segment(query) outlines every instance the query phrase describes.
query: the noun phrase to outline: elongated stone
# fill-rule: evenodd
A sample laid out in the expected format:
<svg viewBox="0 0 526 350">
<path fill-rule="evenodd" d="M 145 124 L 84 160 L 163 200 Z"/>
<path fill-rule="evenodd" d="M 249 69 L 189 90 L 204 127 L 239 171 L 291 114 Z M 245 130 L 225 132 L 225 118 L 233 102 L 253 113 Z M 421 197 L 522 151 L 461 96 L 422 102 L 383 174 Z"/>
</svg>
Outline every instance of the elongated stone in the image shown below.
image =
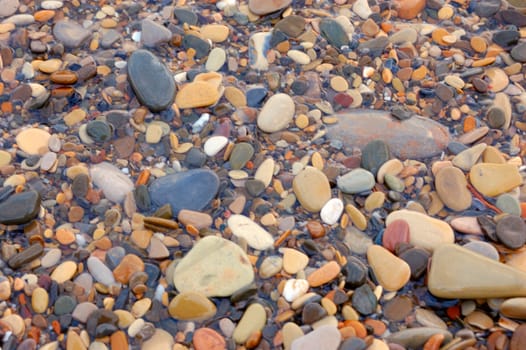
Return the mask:
<svg viewBox="0 0 526 350">
<path fill-rule="evenodd" d="M 517 166 L 510 164 L 502 164 L 480 163 L 473 166 L 470 171 L 469 176 L 471 182 L 478 191 L 487 196 L 494 197 L 509 191 L 522 184 L 522 178 L 519 173 Z"/>
<path fill-rule="evenodd" d="M 374 140 L 384 140 L 388 145 L 390 150 L 395 157 L 404 159 L 408 158 L 413 159 L 430 157 L 441 153 L 446 147 L 450 140 L 449 132 L 444 126 L 428 118 L 417 116 L 401 121 L 391 117 L 390 113 L 385 111 L 357 110 L 348 113 L 337 114 L 333 116 L 338 119 L 338 123 L 328 127 L 327 134 L 329 139 L 340 139 L 344 144 L 362 149 L 370 142 Z"/>
<path fill-rule="evenodd" d="M 411 272 L 408 264 L 403 260 L 394 255 L 386 249 L 378 245 L 373 245 L 368 248 L 367 257 L 369 263 L 380 285 L 389 291 L 396 291 L 400 289 L 409 281 Z"/>
<path fill-rule="evenodd" d="M 265 250 L 270 248 L 273 246 L 274 240 L 270 233 L 268 232 L 249 218 L 245 216 L 241 215 L 232 215 L 228 220 L 228 225 L 234 235 L 241 238 L 245 239 L 250 247 L 260 250 Z"/>
<path fill-rule="evenodd" d="M 504 301 L 500 306 L 499 312 L 504 316 L 517 319 L 526 320 L 526 297 L 519 297 L 517 298 L 511 298 Z"/>
<path fill-rule="evenodd" d="M 386 338 L 387 341 L 391 343 L 396 343 L 408 348 L 421 348 L 426 342 L 429 338 L 435 334 L 443 334 L 445 343 L 451 341 L 452 335 L 449 331 L 438 328 L 432 327 L 418 327 L 416 328 L 410 328 L 393 333 Z"/>
<path fill-rule="evenodd" d="M 467 298 L 471 299 L 484 298 L 522 297 L 526 296 L 526 273 L 454 244 L 443 244 L 434 251 L 430 270 L 428 276 L 428 288 L 433 295 L 443 298 Z"/>
<path fill-rule="evenodd" d="M 20 267 L 25 264 L 30 262 L 41 256 L 43 252 L 43 245 L 36 243 L 25 249 L 19 253 L 14 255 L 9 259 L 7 263 L 11 268 L 16 269 Z"/>
<path fill-rule="evenodd" d="M 265 324 L 267 319 L 266 312 L 264 308 L 261 304 L 255 303 L 249 306 L 243 315 L 243 316 L 236 327 L 233 334 L 233 339 L 239 344 L 244 343 L 254 332 L 261 331 Z"/>
<path fill-rule="evenodd" d="M 449 224 L 441 220 L 436 219 L 424 214 L 414 211 L 404 209 L 390 213 L 386 219 L 386 225 L 388 225 L 395 220 L 401 219 L 406 221 L 408 223 L 410 231 L 410 243 L 418 247 L 421 247 L 432 251 L 442 244 L 454 242 L 454 233 Z"/>
</svg>

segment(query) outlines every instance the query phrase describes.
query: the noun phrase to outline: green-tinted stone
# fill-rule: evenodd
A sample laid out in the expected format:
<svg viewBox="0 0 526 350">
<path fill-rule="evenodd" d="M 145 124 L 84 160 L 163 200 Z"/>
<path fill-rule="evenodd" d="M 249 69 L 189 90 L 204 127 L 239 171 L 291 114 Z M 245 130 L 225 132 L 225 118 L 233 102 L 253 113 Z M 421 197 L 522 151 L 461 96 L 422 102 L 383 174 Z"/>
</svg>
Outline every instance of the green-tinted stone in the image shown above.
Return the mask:
<svg viewBox="0 0 526 350">
<path fill-rule="evenodd" d="M 109 124 L 104 121 L 99 120 L 95 120 L 88 123 L 86 129 L 87 134 L 96 142 L 105 142 L 110 140 L 112 136 L 112 130 Z"/>
<path fill-rule="evenodd" d="M 390 152 L 389 147 L 387 143 L 381 140 L 373 140 L 366 145 L 362 150 L 361 165 L 364 169 L 368 170 L 376 176 L 378 170 L 384 163 L 390 159 Z"/>
<path fill-rule="evenodd" d="M 384 181 L 389 188 L 390 189 L 397 192 L 401 192 L 405 190 L 405 185 L 403 181 L 399 178 L 398 177 L 391 174 L 385 174 L 384 177 Z"/>
<path fill-rule="evenodd" d="M 328 18 L 323 18 L 320 22 L 319 26 L 321 34 L 331 45 L 338 49 L 343 46 L 349 44 L 349 39 L 347 34 L 342 26 L 336 20 Z"/>
<path fill-rule="evenodd" d="M 501 195 L 497 198 L 496 204 L 497 208 L 501 209 L 503 212 L 519 216 L 521 215 L 521 209 L 519 201 L 515 197 L 511 195 L 506 193 Z"/>
<path fill-rule="evenodd" d="M 249 160 L 251 159 L 254 154 L 254 150 L 253 146 L 246 142 L 242 142 L 235 145 L 229 158 L 231 166 L 233 170 L 238 170 L 244 167 Z"/>
</svg>

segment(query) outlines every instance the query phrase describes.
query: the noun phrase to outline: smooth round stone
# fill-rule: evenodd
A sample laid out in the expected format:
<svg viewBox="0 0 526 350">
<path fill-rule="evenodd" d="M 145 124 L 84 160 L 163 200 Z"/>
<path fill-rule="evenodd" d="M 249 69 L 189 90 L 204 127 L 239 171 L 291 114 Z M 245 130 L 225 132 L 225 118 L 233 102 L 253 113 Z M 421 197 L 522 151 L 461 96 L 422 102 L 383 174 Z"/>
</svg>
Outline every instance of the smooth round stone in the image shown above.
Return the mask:
<svg viewBox="0 0 526 350">
<path fill-rule="evenodd" d="M 287 52 L 287 56 L 293 60 L 294 62 L 302 65 L 306 65 L 310 63 L 311 61 L 310 57 L 305 53 L 299 50 L 290 50 Z"/>
<path fill-rule="evenodd" d="M 174 285 L 181 292 L 186 292 L 191 291 L 204 293 L 207 297 L 218 296 L 229 296 L 240 289 L 249 285 L 254 279 L 254 274 L 251 263 L 246 255 L 240 247 L 232 242 L 215 236 L 206 236 L 197 242 L 194 246 L 177 265 L 174 272 Z"/>
<path fill-rule="evenodd" d="M 215 43 L 224 42 L 228 37 L 230 33 L 230 29 L 226 26 L 221 24 L 208 24 L 200 27 L 200 32 L 203 37 L 210 40 Z"/>
<path fill-rule="evenodd" d="M 474 164 L 479 160 L 481 156 L 487 148 L 487 144 L 481 143 L 462 151 L 455 156 L 452 161 L 453 165 L 465 171 L 470 171 Z"/>
<path fill-rule="evenodd" d="M 219 153 L 228 143 L 228 138 L 223 136 L 213 136 L 209 138 L 208 138 L 203 147 L 204 147 L 204 151 L 207 156 L 212 157 L 213 157 Z"/>
<path fill-rule="evenodd" d="M 344 206 L 343 201 L 338 198 L 333 198 L 328 201 L 324 205 L 320 212 L 320 217 L 324 223 L 329 225 L 333 225 L 337 223 L 343 212 Z"/>
<path fill-rule="evenodd" d="M 419 212 L 404 209 L 402 210 L 394 211 L 387 216 L 386 221 L 387 226 L 392 222 L 399 219 L 405 220 L 408 223 L 410 231 L 410 243 L 417 247 L 428 249 L 432 251 L 438 246 L 445 243 L 454 243 L 454 233 L 451 227 L 445 222 L 441 220 L 433 218 Z"/>
<path fill-rule="evenodd" d="M 376 175 L 379 169 L 383 164 L 389 160 L 390 154 L 389 145 L 385 142 L 381 140 L 374 140 L 365 145 L 366 146 L 362 149 L 361 162 L 361 167 L 369 171 L 374 175 Z"/>
<path fill-rule="evenodd" d="M 411 279 L 416 280 L 418 279 L 425 273 L 428 266 L 428 263 L 430 256 L 429 252 L 427 250 L 419 248 L 411 248 L 406 250 L 399 254 L 399 258 L 405 261 L 409 265 L 411 272 Z"/>
<path fill-rule="evenodd" d="M 250 144 L 245 142 L 241 142 L 234 145 L 229 159 L 232 169 L 237 170 L 243 168 L 246 164 L 252 157 L 254 154 L 254 147 Z"/>
<path fill-rule="evenodd" d="M 319 22 L 320 33 L 329 43 L 331 45 L 338 49 L 342 48 L 341 47 L 349 44 L 349 38 L 344 28 L 339 22 L 334 19 L 330 18 L 324 18 Z"/>
<path fill-rule="evenodd" d="M 522 297 L 512 298 L 503 301 L 500 307 L 499 311 L 503 316 L 511 318 L 523 320 L 526 319 L 526 298 Z"/>
<path fill-rule="evenodd" d="M 31 299 L 31 305 L 35 313 L 43 313 L 47 310 L 49 301 L 49 295 L 45 289 L 40 287 L 38 287 L 33 291 Z"/>
<path fill-rule="evenodd" d="M 98 258 L 94 257 L 90 257 L 87 261 L 87 266 L 89 272 L 96 281 L 102 283 L 103 285 L 110 286 L 115 284 L 116 282 L 113 275 L 112 271 Z"/>
<path fill-rule="evenodd" d="M 195 26 L 198 22 L 198 18 L 197 14 L 192 11 L 191 9 L 182 7 L 177 7 L 179 8 L 174 9 L 174 14 L 177 19 L 180 23 L 181 25 L 183 24 L 187 24 L 193 26 Z"/>
<path fill-rule="evenodd" d="M 373 245 L 367 249 L 367 258 L 376 278 L 381 286 L 388 291 L 396 291 L 402 288 L 409 281 L 411 272 L 408 264 L 403 260 L 397 257 L 381 246 Z"/>
<path fill-rule="evenodd" d="M 250 12 L 256 15 L 266 15 L 286 8 L 291 4 L 292 0 L 281 0 L 267 1 L 253 0 L 249 0 L 248 5 Z"/>
<path fill-rule="evenodd" d="M 110 140 L 112 136 L 112 130 L 109 125 L 109 124 L 104 121 L 100 120 L 95 120 L 88 123 L 86 127 L 86 131 L 89 137 L 90 137 L 96 142 L 101 142 L 99 143 L 105 142 Z"/>
<path fill-rule="evenodd" d="M 283 260 L 281 257 L 277 256 L 267 256 L 263 261 L 259 267 L 259 276 L 264 279 L 267 279 L 272 277 L 279 273 L 283 267 Z"/>
<path fill-rule="evenodd" d="M 196 211 L 200 211 L 206 207 L 215 196 L 219 187 L 219 179 L 215 173 L 206 169 L 193 169 L 185 172 L 177 173 L 169 175 L 159 178 L 152 182 L 149 188 L 150 196 L 152 201 L 156 206 L 160 207 L 168 203 L 171 205 L 173 215 L 176 216 L 182 208 Z"/>
<path fill-rule="evenodd" d="M 409 297 L 397 295 L 392 299 L 385 304 L 383 309 L 383 313 L 387 320 L 394 321 L 401 321 L 405 319 L 407 315 L 409 315 L 412 311 L 414 306 L 412 301 Z"/>
<path fill-rule="evenodd" d="M 253 333 L 257 332 L 262 330 L 266 323 L 267 319 L 267 315 L 265 309 L 262 305 L 257 303 L 253 303 L 246 309 L 241 319 L 237 325 L 232 336 L 237 344 L 242 344 L 246 342 Z"/>
<path fill-rule="evenodd" d="M 306 278 L 308 282 L 311 287 L 317 287 L 329 282 L 333 280 L 337 277 L 341 270 L 341 266 L 335 261 L 330 261 L 314 271 Z"/>
<path fill-rule="evenodd" d="M 288 248 L 282 248 L 281 250 L 283 254 L 283 268 L 288 274 L 293 275 L 303 270 L 307 266 L 309 261 L 309 257 L 305 254 L 296 249 Z"/>
<path fill-rule="evenodd" d="M 520 42 L 520 43 L 513 47 L 513 48 L 510 52 L 511 56 L 515 61 L 522 62 L 526 62 L 526 42 Z"/>
<path fill-rule="evenodd" d="M 283 93 L 279 93 L 270 97 L 264 105 L 257 118 L 257 124 L 260 129 L 265 132 L 270 133 L 276 132 L 285 129 L 293 119 L 295 111 L 295 107 L 294 102 L 289 95 Z"/>
<path fill-rule="evenodd" d="M 478 253 L 491 259 L 497 261 L 499 261 L 499 254 L 496 248 L 491 244 L 486 242 L 478 241 L 471 241 L 473 242 L 466 243 L 463 247 L 472 251 Z"/>
<path fill-rule="evenodd" d="M 212 49 L 209 54 L 205 65 L 205 69 L 208 71 L 219 71 L 222 67 L 226 61 L 226 53 L 224 49 L 217 47 L 213 49 Z"/>
<path fill-rule="evenodd" d="M 194 81 L 183 86 L 179 91 L 175 99 L 175 102 L 179 108 L 185 109 L 188 108 L 193 108 L 204 107 L 209 106 L 217 102 L 220 96 L 217 88 L 213 85 L 207 82 L 203 81 Z"/>
<path fill-rule="evenodd" d="M 522 185 L 522 179 L 516 166 L 511 164 L 502 164 L 480 163 L 472 167 L 469 174 L 471 184 L 481 193 L 486 196 L 495 197 L 503 193 L 511 191 L 516 187 Z"/>
<path fill-rule="evenodd" d="M 521 207 L 519 202 L 516 197 L 506 193 L 499 196 L 495 204 L 497 208 L 501 209 L 504 213 L 512 214 L 513 215 L 520 216 L 522 211 L 521 212 Z"/>
<path fill-rule="evenodd" d="M 446 167 L 438 171 L 435 180 L 435 185 L 437 193 L 444 204 L 453 211 L 461 211 L 465 210 L 471 206 L 472 198 L 471 193 L 467 188 L 467 182 L 464 173 L 459 169 L 455 167 Z"/>
<path fill-rule="evenodd" d="M 383 247 L 392 252 L 394 252 L 398 244 L 403 243 L 409 243 L 410 239 L 410 228 L 408 224 L 405 220 L 394 220 L 387 225 L 382 237 L 382 243 Z"/>
<path fill-rule="evenodd" d="M 302 311 L 302 320 L 303 324 L 309 324 L 309 325 L 315 322 L 320 320 L 328 315 L 327 311 L 318 303 L 314 302 L 313 302 L 305 304 Z"/>
<path fill-rule="evenodd" d="M 41 259 L 41 266 L 45 268 L 48 268 L 54 266 L 59 263 L 62 256 L 62 252 L 61 249 L 57 248 L 50 248 L 44 255 Z"/>
<path fill-rule="evenodd" d="M 144 46 L 149 47 L 154 47 L 162 43 L 168 42 L 171 38 L 172 34 L 170 30 L 161 24 L 153 21 L 153 20 L 147 18 L 142 20 L 141 25 L 141 41 Z"/>
<path fill-rule="evenodd" d="M 191 49 L 195 50 L 195 58 L 200 59 L 208 55 L 211 47 L 209 42 L 197 36 L 190 33 L 185 35 L 184 36 L 182 42 L 182 47 L 187 50 Z"/>
<path fill-rule="evenodd" d="M 144 271 L 144 264 L 141 258 L 133 254 L 128 254 L 123 257 L 118 264 L 113 270 L 113 275 L 116 280 L 124 284 L 128 284 L 129 281 L 133 274 Z M 121 252 L 117 252 L 116 255 L 121 256 Z M 108 257 L 106 257 L 106 261 L 108 261 Z"/>
<path fill-rule="evenodd" d="M 233 234 L 237 237 L 245 239 L 250 247 L 260 250 L 265 250 L 270 248 L 274 245 L 274 240 L 272 236 L 264 229 L 249 218 L 245 216 L 235 214 L 237 215 L 231 215 L 228 219 L 228 226 L 231 230 Z"/>
<path fill-rule="evenodd" d="M 337 185 L 340 190 L 345 193 L 352 194 L 360 193 L 371 190 L 374 186 L 376 182 L 373 174 L 366 170 L 361 168 L 357 168 L 337 178 Z"/>
<path fill-rule="evenodd" d="M 176 319 L 187 321 L 203 321 L 212 318 L 216 312 L 216 307 L 214 303 L 207 298 L 204 294 L 192 291 L 184 292 L 177 295 L 169 304 L 168 309 L 169 315 Z"/>
<path fill-rule="evenodd" d="M 420 12 L 425 8 L 426 4 L 426 0 L 395 0 L 394 4 L 399 18 L 408 20 L 417 17 Z"/>
<path fill-rule="evenodd" d="M 526 224 L 523 219 L 519 216 L 515 215 L 508 215 L 503 217 L 497 222 L 496 229 L 496 234 L 500 242 L 510 249 L 518 249 L 522 247 L 526 242 Z"/>
<path fill-rule="evenodd" d="M 217 350 L 226 349 L 226 342 L 222 335 L 210 328 L 199 328 L 194 332 L 192 340 L 195 350 Z"/>
<path fill-rule="evenodd" d="M 311 332 L 292 341 L 290 349 L 293 350 L 315 350 L 319 349 L 330 350 L 337 350 L 340 345 L 342 337 L 337 327 L 330 325 L 325 325 L 317 328 Z"/>
<path fill-rule="evenodd" d="M 152 123 L 150 124 L 149 124 L 146 130 L 145 139 L 146 142 L 152 144 L 158 144 L 161 139 L 163 132 L 162 133 L 162 129 L 158 124 L 154 124 Z"/>
<path fill-rule="evenodd" d="M 389 175 L 396 176 L 403 170 L 404 166 L 402 162 L 398 159 L 394 158 L 387 161 L 380 167 L 377 173 L 376 178 L 379 183 L 384 183 L 385 179 L 385 175 Z"/>
<path fill-rule="evenodd" d="M 344 92 L 348 90 L 349 86 L 349 85 L 346 79 L 341 76 L 334 76 L 336 77 L 332 77 L 330 81 L 330 85 L 332 89 L 338 92 Z"/>
<path fill-rule="evenodd" d="M 485 71 L 486 76 L 489 78 L 490 82 L 490 90 L 494 92 L 498 92 L 503 90 L 507 87 L 509 83 L 509 79 L 507 74 L 501 69 L 497 67 L 493 67 L 488 69 Z"/>
<path fill-rule="evenodd" d="M 450 223 L 453 229 L 459 232 L 468 234 L 481 235 L 483 234 L 482 228 L 478 222 L 477 217 L 466 216 L 464 217 L 458 217 L 451 220 Z"/>
<path fill-rule="evenodd" d="M 254 175 L 254 179 L 261 181 L 267 188 L 270 184 L 274 173 L 275 166 L 275 162 L 273 158 L 266 158 L 259 166 Z"/>
<path fill-rule="evenodd" d="M 506 121 L 505 113 L 501 108 L 497 106 L 492 106 L 486 113 L 486 118 L 488 122 L 488 124 L 491 128 L 498 129 L 502 127 L 505 123 Z"/>
<path fill-rule="evenodd" d="M 349 257 L 346 265 L 342 267 L 342 272 L 345 277 L 345 286 L 351 289 L 354 289 L 364 284 L 367 280 L 368 270 L 367 266 L 358 259 L 354 257 Z"/>
<path fill-rule="evenodd" d="M 246 96 L 244 92 L 238 88 L 233 86 L 227 86 L 224 91 L 224 95 L 227 100 L 235 107 L 243 107 L 247 106 L 247 100 Z"/>
<path fill-rule="evenodd" d="M 305 30 L 305 26 L 306 22 L 303 16 L 295 15 L 291 15 L 284 18 L 274 25 L 274 30 L 278 30 L 284 33 L 288 36 L 293 38 L 297 37 Z"/>
<path fill-rule="evenodd" d="M 444 334 L 444 342 L 448 342 L 452 340 L 452 335 L 449 331 L 434 327 L 417 327 L 415 328 L 410 328 L 399 331 L 391 334 L 384 339 L 390 343 L 394 343 L 399 344 L 407 348 L 420 348 L 426 343 L 429 338 L 435 334 Z"/>
<path fill-rule="evenodd" d="M 384 181 L 388 188 L 396 192 L 403 192 L 405 188 L 405 185 L 402 179 L 398 178 L 398 177 L 391 174 L 386 174 L 383 176 L 384 180 Z"/>
<path fill-rule="evenodd" d="M 16 137 L 16 142 L 19 148 L 23 151 L 31 155 L 42 155 L 48 152 L 49 150 L 48 146 L 51 135 L 46 131 L 42 129 L 36 128 L 29 128 L 20 132 Z"/>
<path fill-rule="evenodd" d="M 304 334 L 303 330 L 295 323 L 291 322 L 286 322 L 282 328 L 284 349 L 289 350 L 290 350 L 292 342 L 297 339 L 303 336 Z"/>
<path fill-rule="evenodd" d="M 147 50 L 140 49 L 133 52 L 129 58 L 127 63 L 128 79 L 139 101 L 153 112 L 159 112 L 169 107 L 173 103 L 176 89 L 174 80 L 172 74 L 164 64 L 157 57 Z"/>
<path fill-rule="evenodd" d="M 50 276 L 52 280 L 56 281 L 58 283 L 63 283 L 66 281 L 71 280 L 77 271 L 77 264 L 73 261 L 64 261 L 54 269 Z"/>
<path fill-rule="evenodd" d="M 171 349 L 174 345 L 174 336 L 168 332 L 160 328 L 156 328 L 154 334 L 148 340 L 144 341 L 141 346 L 141 350 L 150 350 Z"/>
<path fill-rule="evenodd" d="M 302 279 L 288 279 L 285 283 L 282 293 L 283 297 L 289 302 L 293 302 L 302 296 L 306 294 L 309 288 L 309 281 Z"/>
<path fill-rule="evenodd" d="M 106 198 L 114 202 L 119 203 L 123 201 L 127 194 L 131 192 L 134 188 L 134 184 L 126 175 L 113 165 L 107 162 L 91 165 L 90 172 L 91 179 L 94 185 L 102 190 Z"/>
<path fill-rule="evenodd" d="M 37 191 L 32 190 L 30 191 L 22 192 L 13 194 L 1 203 L 0 201 L 0 223 L 6 225 L 16 225 L 28 223 L 37 216 L 40 211 L 41 198 Z"/>
<path fill-rule="evenodd" d="M 54 304 L 54 312 L 57 316 L 69 314 L 73 311 L 77 304 L 77 303 L 74 297 L 67 295 L 62 295 L 57 298 L 57 299 Z"/>
<path fill-rule="evenodd" d="M 351 299 L 352 303 L 352 307 L 362 315 L 370 315 L 376 311 L 377 303 L 377 299 L 373 291 L 369 285 L 365 284 L 355 289 L 352 295 Z"/>
<path fill-rule="evenodd" d="M 98 309 L 96 305 L 90 302 L 84 302 L 77 304 L 75 308 L 72 312 L 72 318 L 82 323 L 86 323 L 90 315 Z"/>
<path fill-rule="evenodd" d="M 329 182 L 325 174 L 319 170 L 313 167 L 307 167 L 296 175 L 293 181 L 293 190 L 298 200 L 303 208 L 311 212 L 319 212 L 331 197 L 331 191 Z"/>
<path fill-rule="evenodd" d="M 425 327 L 432 327 L 447 330 L 447 324 L 438 316 L 432 311 L 428 309 L 420 308 L 416 308 L 415 313 L 416 319 L 418 323 Z"/>
<path fill-rule="evenodd" d="M 53 28 L 53 33 L 54 37 L 66 47 L 71 49 L 80 47 L 91 35 L 91 31 L 85 28 L 72 20 L 63 20 L 56 23 Z"/>
</svg>

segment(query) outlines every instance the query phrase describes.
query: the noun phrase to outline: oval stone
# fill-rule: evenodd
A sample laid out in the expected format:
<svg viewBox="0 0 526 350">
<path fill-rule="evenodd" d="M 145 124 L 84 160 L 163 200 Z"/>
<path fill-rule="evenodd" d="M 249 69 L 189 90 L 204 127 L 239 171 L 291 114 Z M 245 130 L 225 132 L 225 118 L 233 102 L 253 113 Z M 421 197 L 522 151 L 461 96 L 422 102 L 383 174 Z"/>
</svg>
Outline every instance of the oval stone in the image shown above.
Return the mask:
<svg viewBox="0 0 526 350">
<path fill-rule="evenodd" d="M 16 137 L 16 142 L 19 148 L 23 151 L 31 155 L 42 155 L 48 152 L 49 150 L 48 146 L 51 135 L 46 131 L 42 129 L 36 128 L 29 128 L 20 132 Z"/>
<path fill-rule="evenodd" d="M 319 212 L 325 204 L 331 197 L 331 191 L 329 182 L 325 174 L 319 170 L 313 167 L 307 167 L 295 176 L 293 183 L 293 189 L 296 196 L 302 207 L 311 212 Z"/>
<path fill-rule="evenodd" d="M 470 180 L 475 188 L 484 195 L 491 197 L 494 197 L 509 191 L 522 184 L 522 178 L 516 165 L 510 164 L 502 164 L 480 163 L 472 167 L 469 174 Z"/>
<path fill-rule="evenodd" d="M 32 190 L 30 191 L 16 193 L 10 196 L 4 201 L 0 203 L 0 223 L 7 225 L 15 225 L 27 223 L 36 217 L 40 210 L 41 199 L 38 192 Z"/>
<path fill-rule="evenodd" d="M 403 260 L 397 257 L 383 247 L 376 245 L 371 245 L 367 251 L 367 259 L 373 271 L 376 278 L 381 286 L 388 291 L 396 291 L 402 288 L 409 281 L 411 272 L 408 264 Z"/>
<path fill-rule="evenodd" d="M 274 240 L 270 233 L 265 230 L 249 218 L 245 216 L 241 215 L 232 215 L 228 220 L 228 226 L 232 231 L 235 236 L 245 239 L 250 247 L 260 250 L 265 250 L 270 248 L 273 246 Z"/>
<path fill-rule="evenodd" d="M 129 58 L 127 63 L 128 75 L 128 79 L 139 101 L 153 112 L 158 112 L 170 107 L 174 100 L 176 88 L 172 74 L 168 69 L 157 57 L 147 50 L 140 49 L 133 52 Z"/>
<path fill-rule="evenodd" d="M 127 194 L 133 190 L 134 186 L 133 182 L 118 168 L 112 164 L 107 162 L 104 162 L 93 165 L 90 169 L 91 178 L 95 186 L 96 186 L 102 190 L 106 198 L 114 202 L 119 203 L 123 201 Z"/>
<path fill-rule="evenodd" d="M 337 185 L 340 190 L 345 193 L 352 194 L 360 193 L 371 190 L 375 184 L 375 179 L 374 175 L 370 172 L 366 170 L 361 168 L 357 168 L 337 178 Z"/>
<path fill-rule="evenodd" d="M 435 182 L 436 190 L 443 203 L 449 208 L 454 211 L 463 211 L 471 206 L 472 198 L 471 194 L 467 188 L 467 181 L 462 171 L 455 167 L 446 167 L 437 172 Z"/>
<path fill-rule="evenodd" d="M 295 107 L 294 102 L 289 95 L 283 93 L 279 93 L 270 97 L 264 105 L 257 118 L 257 124 L 260 129 L 265 132 L 270 133 L 276 132 L 286 128 L 293 119 L 295 111 Z"/>
<path fill-rule="evenodd" d="M 265 325 L 267 320 L 267 315 L 265 309 L 262 305 L 257 303 L 252 303 L 247 309 L 244 313 L 243 316 L 236 327 L 233 334 L 233 339 L 237 342 L 235 343 L 241 344 L 248 340 L 248 339 L 254 332 L 261 331 Z"/>
<path fill-rule="evenodd" d="M 216 312 L 216 307 L 214 303 L 207 298 L 204 294 L 192 291 L 189 291 L 178 294 L 169 304 L 168 309 L 169 314 L 176 319 L 188 321 L 203 321 L 212 318 Z"/>
</svg>

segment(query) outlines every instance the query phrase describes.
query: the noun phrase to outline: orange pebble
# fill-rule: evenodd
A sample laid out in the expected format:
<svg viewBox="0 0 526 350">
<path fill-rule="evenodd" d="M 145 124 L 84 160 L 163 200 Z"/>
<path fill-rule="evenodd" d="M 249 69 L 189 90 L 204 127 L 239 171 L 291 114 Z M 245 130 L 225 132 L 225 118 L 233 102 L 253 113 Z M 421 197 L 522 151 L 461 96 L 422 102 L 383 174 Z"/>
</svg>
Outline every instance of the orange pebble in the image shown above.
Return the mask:
<svg viewBox="0 0 526 350">
<path fill-rule="evenodd" d="M 463 128 L 464 132 L 468 132 L 474 130 L 476 127 L 476 119 L 472 116 L 467 116 L 464 120 Z"/>
<path fill-rule="evenodd" d="M 444 335 L 442 333 L 438 333 L 433 335 L 428 339 L 423 348 L 423 350 L 438 350 L 440 347 L 444 339 Z"/>
<path fill-rule="evenodd" d="M 343 327 L 339 329 L 339 331 L 343 339 L 347 339 L 356 336 L 356 332 L 354 328 L 349 326 L 347 327 Z"/>
<path fill-rule="evenodd" d="M 12 113 L 13 109 L 12 103 L 8 101 L 4 101 L 0 106 L 1 111 L 4 113 Z"/>
<path fill-rule="evenodd" d="M 366 319 L 364 322 L 365 324 L 371 326 L 374 331 L 374 335 L 378 336 L 382 336 L 382 334 L 386 331 L 386 327 L 387 328 L 385 323 L 379 320 L 371 319 Z"/>
<path fill-rule="evenodd" d="M 147 184 L 151 174 L 149 170 L 147 169 L 146 169 L 142 171 L 141 172 L 138 177 L 136 183 L 137 187 L 139 185 L 143 185 Z"/>
<path fill-rule="evenodd" d="M 37 22 L 46 22 L 52 19 L 55 15 L 55 11 L 53 10 L 41 10 L 34 13 L 34 17 Z"/>
<path fill-rule="evenodd" d="M 367 331 L 365 327 L 361 322 L 354 320 L 347 320 L 343 323 L 347 327 L 351 327 L 355 330 L 356 336 L 363 339 L 364 338 L 367 336 Z"/>
<path fill-rule="evenodd" d="M 526 202 L 522 202 L 520 203 L 521 209 L 521 216 L 524 218 L 526 218 Z"/>
<path fill-rule="evenodd" d="M 72 231 L 65 229 L 62 228 L 58 229 L 55 235 L 57 240 L 60 244 L 67 245 L 71 244 L 71 243 L 75 242 L 75 235 Z"/>
<path fill-rule="evenodd" d="M 221 350 L 226 348 L 226 342 L 224 338 L 219 333 L 214 330 L 210 328 L 201 328 L 196 330 L 193 337 L 193 344 L 196 350 Z"/>
</svg>

